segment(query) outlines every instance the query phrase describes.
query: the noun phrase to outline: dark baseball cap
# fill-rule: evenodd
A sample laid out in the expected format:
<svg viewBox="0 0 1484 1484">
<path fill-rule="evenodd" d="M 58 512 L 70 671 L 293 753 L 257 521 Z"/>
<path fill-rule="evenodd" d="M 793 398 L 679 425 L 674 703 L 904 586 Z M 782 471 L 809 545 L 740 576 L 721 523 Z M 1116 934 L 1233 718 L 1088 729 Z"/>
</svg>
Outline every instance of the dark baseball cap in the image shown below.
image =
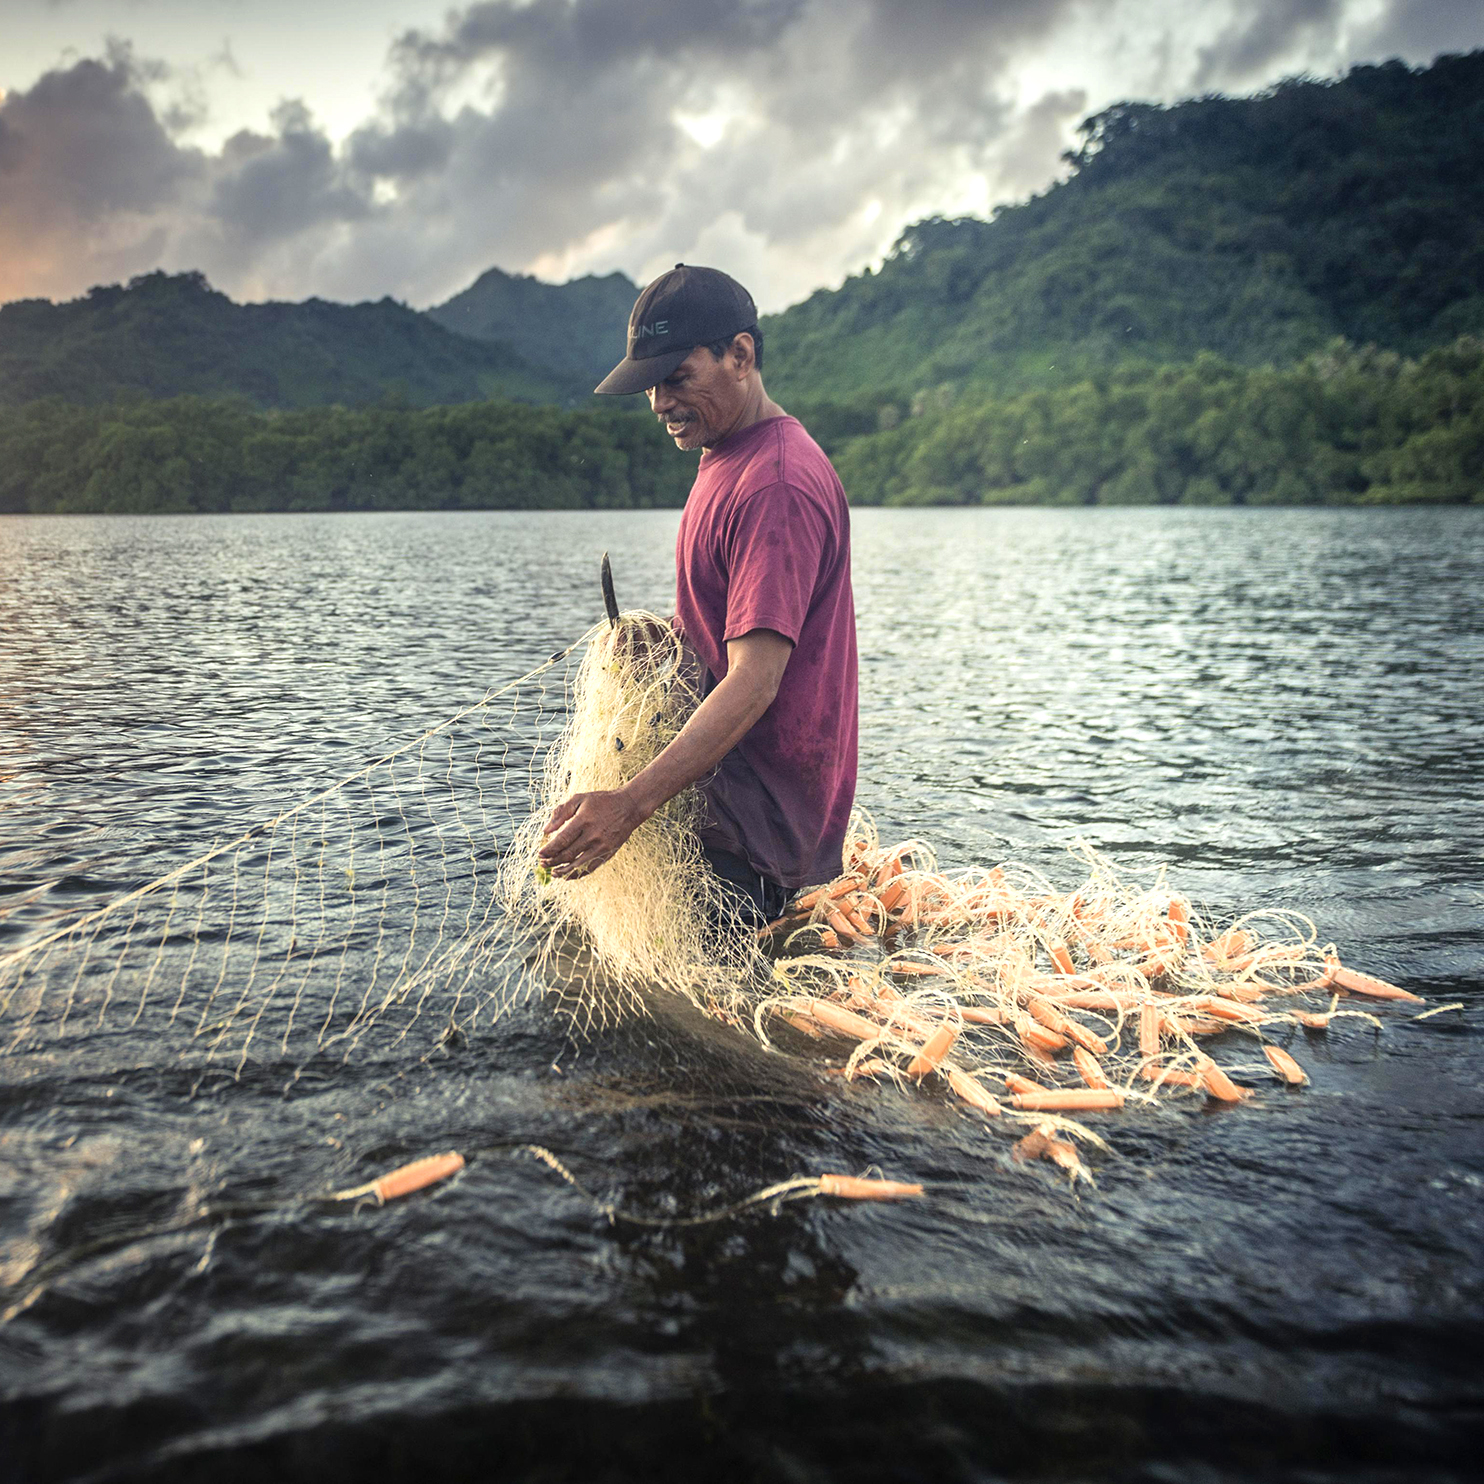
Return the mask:
<svg viewBox="0 0 1484 1484">
<path fill-rule="evenodd" d="M 630 394 L 644 391 L 666 379 L 697 346 L 724 340 L 757 324 L 757 310 L 750 293 L 738 282 L 720 270 L 677 263 L 674 269 L 659 276 L 644 289 L 631 312 L 627 336 L 627 356 L 594 390 L 600 394 Z"/>
</svg>

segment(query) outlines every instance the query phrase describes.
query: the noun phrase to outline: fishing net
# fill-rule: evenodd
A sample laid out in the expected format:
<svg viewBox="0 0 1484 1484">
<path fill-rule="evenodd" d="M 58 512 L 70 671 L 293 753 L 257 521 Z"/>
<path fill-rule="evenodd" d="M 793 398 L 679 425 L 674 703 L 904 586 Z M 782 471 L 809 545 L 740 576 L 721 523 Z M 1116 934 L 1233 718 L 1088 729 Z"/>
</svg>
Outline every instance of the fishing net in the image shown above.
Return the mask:
<svg viewBox="0 0 1484 1484">
<path fill-rule="evenodd" d="M 53 922 L 41 917 L 18 946 L 0 953 L 0 1047 L 11 1060 L 68 1054 L 77 1045 L 121 1038 L 203 1069 L 220 1067 L 237 1076 L 250 1061 L 298 1062 L 376 1054 L 393 1057 L 480 1024 L 516 989 L 517 944 L 507 929 L 495 883 L 500 861 L 532 805 L 531 782 L 567 719 L 572 652 L 569 648 L 322 791 L 99 907 Z M 487 977 L 483 971 L 503 960 L 508 971 Z"/>
<path fill-rule="evenodd" d="M 612 859 L 589 876 L 553 878 L 539 861 L 546 823 L 560 804 L 575 793 L 620 788 L 652 762 L 678 734 L 701 700 L 700 671 L 694 656 L 666 622 L 653 614 L 628 613 L 590 635 L 571 687 L 568 725 L 547 753 L 533 784 L 532 805 L 498 874 L 497 893 L 508 923 L 529 947 L 526 965 L 580 1028 L 644 1007 L 645 994 L 677 992 L 701 1008 L 714 1009 L 765 968 L 757 942 L 738 917 L 734 899 L 705 864 L 699 842 L 700 796 L 686 789 L 643 824 Z"/>
<path fill-rule="evenodd" d="M 402 1063 L 483 1031 L 519 998 L 544 993 L 580 1034 L 667 993 L 832 1075 L 877 1078 L 957 1099 L 971 1115 L 1030 1127 L 1015 1149 L 1081 1174 L 1076 1142 L 1103 1142 L 1082 1117 L 1184 1096 L 1241 1101 L 1254 1077 L 1307 1080 L 1276 1040 L 1298 1025 L 1321 1030 L 1365 999 L 1417 998 L 1348 968 L 1301 914 L 1270 910 L 1224 921 L 1200 910 L 1159 872 L 1140 880 L 1079 845 L 1075 886 L 1064 890 L 1028 864 L 943 870 L 928 843 L 883 844 L 863 815 L 852 832 L 837 880 L 798 896 L 783 919 L 759 932 L 743 923 L 699 852 L 697 794 L 688 790 L 644 824 L 610 862 L 584 878 L 553 879 L 538 862 L 547 818 L 572 793 L 620 787 L 675 738 L 700 699 L 695 665 L 666 623 L 650 614 L 627 614 L 341 781 L 107 904 L 62 921 L 32 921 L 27 938 L 0 956 L 0 1044 L 13 1071 L 106 1038 L 146 1038 L 197 1072 L 375 1056 Z"/>
</svg>

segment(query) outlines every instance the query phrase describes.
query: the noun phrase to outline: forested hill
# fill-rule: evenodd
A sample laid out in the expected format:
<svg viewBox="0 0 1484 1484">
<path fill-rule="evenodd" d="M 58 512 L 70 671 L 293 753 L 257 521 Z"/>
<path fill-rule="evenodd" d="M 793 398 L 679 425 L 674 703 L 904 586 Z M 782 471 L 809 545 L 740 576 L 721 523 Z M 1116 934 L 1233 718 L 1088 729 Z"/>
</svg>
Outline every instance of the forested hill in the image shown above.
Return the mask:
<svg viewBox="0 0 1484 1484">
<path fill-rule="evenodd" d="M 907 229 L 884 264 L 765 321 L 769 391 L 823 419 L 835 414 L 842 434 L 875 429 L 879 414 L 1073 383 L 1114 369 L 1189 362 L 1205 351 L 1239 366 L 1292 365 L 1339 338 L 1416 357 L 1484 326 L 1484 51 L 1413 70 L 1398 62 L 1358 68 L 1335 82 L 1290 81 L 1252 99 L 1206 98 L 1169 106 L 1124 102 L 1088 120 L 1065 182 L 988 220 L 926 220 Z M 400 402 L 417 407 L 498 398 L 578 404 L 619 357 L 637 286 L 619 272 L 555 286 L 493 268 L 449 301 L 423 314 L 393 302 L 236 305 L 197 275 L 153 273 L 64 304 L 28 300 L 0 306 L 0 406 L 49 397 L 93 403 L 120 396 L 243 395 L 265 409 Z"/>
<path fill-rule="evenodd" d="M 301 303 L 236 304 L 193 272 L 174 276 L 156 272 L 61 305 L 38 299 L 0 305 L 0 406 L 53 397 L 78 402 L 105 402 L 129 393 L 154 398 L 182 395 L 243 396 L 262 408 L 298 408 L 330 404 L 353 406 L 386 402 L 425 406 L 498 398 L 553 402 L 562 396 L 558 382 L 504 346 L 464 338 L 391 299 L 348 306 L 314 299 Z"/>
<path fill-rule="evenodd" d="M 998 211 L 993 220 L 925 220 L 906 231 L 878 273 L 868 271 L 767 321 L 769 389 L 779 396 L 851 402 L 903 399 L 970 384 L 1001 393 L 1070 382 L 1110 366 L 1185 361 L 1206 350 L 1238 364 L 1290 363 L 1338 338 L 1415 355 L 1484 326 L 1484 51 L 1413 70 L 1398 62 L 1357 68 L 1336 82 L 1289 81 L 1253 99 L 1206 98 L 1170 106 L 1122 103 L 1087 121 L 1067 179 L 1025 204 Z"/>
<path fill-rule="evenodd" d="M 907 229 L 884 265 L 765 321 L 767 384 L 834 457 L 852 501 L 863 503 L 1367 503 L 1484 501 L 1484 51 L 1414 71 L 1399 63 L 1359 68 L 1335 82 L 1289 81 L 1256 98 L 1117 105 L 1087 121 L 1065 182 L 988 220 L 927 220 Z M 148 275 L 61 306 L 33 300 L 0 306 L 0 512 L 668 505 L 683 500 L 689 470 L 635 399 L 587 399 L 591 386 L 618 359 L 636 286 L 618 273 L 555 287 L 493 270 L 437 310 L 419 314 L 397 303 L 235 305 L 197 275 Z M 569 407 L 512 408 L 510 399 Z"/>
<path fill-rule="evenodd" d="M 432 319 L 455 333 L 504 343 L 534 365 L 571 384 L 573 396 L 586 396 L 624 355 L 627 321 L 640 289 L 622 273 L 585 277 L 557 285 L 491 268 L 462 293 L 426 312 Z"/>
</svg>

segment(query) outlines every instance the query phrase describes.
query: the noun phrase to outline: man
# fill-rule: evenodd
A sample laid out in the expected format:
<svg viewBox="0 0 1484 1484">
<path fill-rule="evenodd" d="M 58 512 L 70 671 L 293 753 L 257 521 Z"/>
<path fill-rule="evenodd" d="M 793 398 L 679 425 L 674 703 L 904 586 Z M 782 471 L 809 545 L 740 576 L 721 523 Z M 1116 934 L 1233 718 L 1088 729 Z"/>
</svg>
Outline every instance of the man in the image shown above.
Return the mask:
<svg viewBox="0 0 1484 1484">
<path fill-rule="evenodd" d="M 702 702 L 680 734 L 651 764 L 621 789 L 573 795 L 553 812 L 541 858 L 556 875 L 582 875 L 602 865 L 664 802 L 699 781 L 707 810 L 701 836 L 706 855 L 746 921 L 771 921 L 798 887 L 837 876 L 857 778 L 857 661 L 846 497 L 830 462 L 800 424 L 767 396 L 761 377 L 762 346 L 753 299 L 738 282 L 718 270 L 678 264 L 643 290 L 630 317 L 626 357 L 596 390 L 605 394 L 647 393 L 650 406 L 680 450 L 703 450 L 678 533 L 676 623 L 706 669 Z"/>
</svg>

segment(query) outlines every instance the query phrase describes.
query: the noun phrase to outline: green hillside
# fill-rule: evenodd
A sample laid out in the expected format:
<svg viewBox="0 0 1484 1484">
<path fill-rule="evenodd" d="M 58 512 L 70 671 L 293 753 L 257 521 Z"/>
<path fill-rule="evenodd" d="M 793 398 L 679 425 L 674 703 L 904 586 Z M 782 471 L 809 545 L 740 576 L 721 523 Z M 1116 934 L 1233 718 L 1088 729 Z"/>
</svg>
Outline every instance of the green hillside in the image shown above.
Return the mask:
<svg viewBox="0 0 1484 1484">
<path fill-rule="evenodd" d="M 1087 121 L 1067 179 L 1030 201 L 983 220 L 928 220 L 907 229 L 884 264 L 767 320 L 769 388 L 779 396 L 910 407 L 914 397 L 951 397 L 965 384 L 1004 394 L 1040 385 L 1067 385 L 1109 367 L 1188 361 L 1203 350 L 1247 366 L 1291 363 L 1341 337 L 1415 356 L 1484 325 L 1484 51 L 1413 71 L 1399 62 L 1356 68 L 1337 82 L 1290 81 L 1252 99 L 1205 98 L 1169 107 L 1124 102 Z"/>
<path fill-rule="evenodd" d="M 850 499 L 856 504 L 1325 504 L 1477 501 L 1484 497 L 1484 341 L 1465 337 L 1414 362 L 1387 351 L 1335 348 L 1288 368 L 1240 368 L 1204 353 L 1188 365 L 1123 369 L 1097 381 L 934 409 L 864 436 L 808 413 L 808 424 L 830 441 Z M 259 411 L 242 402 L 180 398 L 87 406 L 53 400 L 0 409 L 0 513 L 453 508 L 619 508 L 683 504 L 695 470 L 650 418 L 602 403 L 577 410 L 488 402 L 429 408 L 384 407 Z"/>
<path fill-rule="evenodd" d="M 421 407 L 498 397 L 526 401 L 556 401 L 561 391 L 549 376 L 529 366 L 510 348 L 466 339 L 393 300 L 347 306 L 314 299 L 301 303 L 235 304 L 195 273 L 172 276 L 157 272 L 134 279 L 128 286 L 99 287 L 76 301 L 55 304 L 39 299 L 0 305 L 0 406 L 53 397 L 79 402 L 105 402 L 124 394 L 157 398 L 185 395 L 245 397 L 262 408 L 291 408 L 330 404 L 367 405 L 388 400 Z"/>
<path fill-rule="evenodd" d="M 493 268 L 483 274 L 471 287 L 426 313 L 440 325 L 459 334 L 504 344 L 569 387 L 573 399 L 585 398 L 624 354 L 627 320 L 640 289 L 622 273 L 583 277 L 558 286 Z"/>
<path fill-rule="evenodd" d="M 965 396 L 949 408 L 931 409 L 884 430 L 852 438 L 836 451 L 837 468 L 853 502 L 865 504 L 1294 504 L 1463 503 L 1484 501 L 1484 339 L 1462 337 L 1413 361 L 1387 351 L 1336 345 L 1291 367 L 1245 368 L 1203 352 L 1189 364 L 1123 368 L 1086 382 L 998 397 Z"/>
<path fill-rule="evenodd" d="M 765 321 L 768 386 L 827 447 L 856 503 L 1374 503 L 1484 501 L 1484 84 L 1484 51 L 1413 71 L 1399 63 L 1358 68 L 1336 82 L 1291 81 L 1252 99 L 1205 98 L 1169 107 L 1123 103 L 1088 120 L 1065 181 L 990 220 L 925 220 L 905 232 L 884 265 Z M 61 306 L 33 300 L 0 307 L 0 511 L 587 507 L 680 503 L 692 472 L 633 399 L 599 399 L 578 409 L 512 407 L 511 401 L 579 404 L 619 356 L 636 286 L 619 274 L 556 286 L 494 270 L 427 315 L 393 303 L 235 305 L 198 276 L 153 274 Z"/>
</svg>

